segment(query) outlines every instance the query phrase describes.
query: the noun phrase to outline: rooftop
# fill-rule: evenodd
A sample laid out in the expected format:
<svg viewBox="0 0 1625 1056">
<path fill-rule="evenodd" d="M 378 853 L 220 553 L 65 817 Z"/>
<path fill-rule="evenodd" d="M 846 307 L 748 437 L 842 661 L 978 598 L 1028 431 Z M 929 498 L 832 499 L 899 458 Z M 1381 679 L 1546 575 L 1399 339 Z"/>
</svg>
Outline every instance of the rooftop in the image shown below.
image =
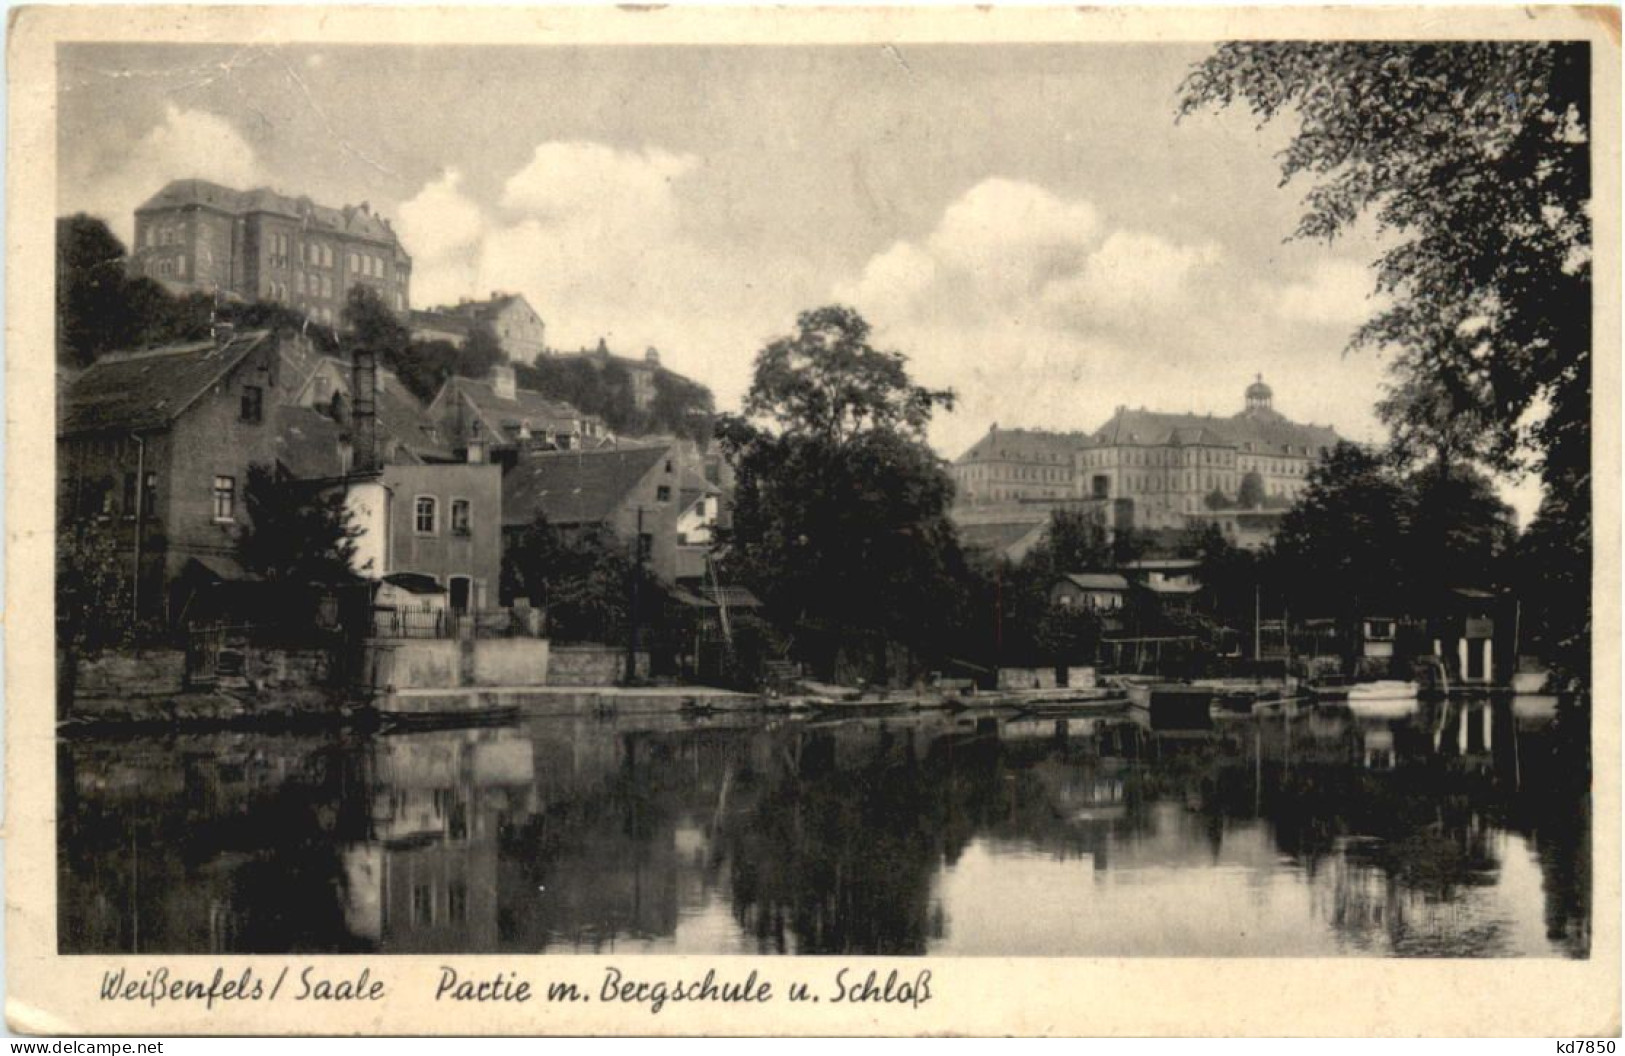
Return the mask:
<svg viewBox="0 0 1625 1056">
<path fill-rule="evenodd" d="M 510 526 L 529 524 L 541 510 L 553 524 L 592 524 L 607 521 L 646 474 L 669 455 L 670 447 L 643 447 L 593 451 L 542 452 L 522 459 L 503 478 L 503 524 Z"/>
<path fill-rule="evenodd" d="M 492 381 L 453 377 L 446 383 L 463 396 L 474 406 L 489 435 L 502 438 L 528 422 L 534 428 L 542 429 L 555 424 L 572 423 L 588 417 L 566 403 L 550 399 L 532 390 L 516 387 L 513 400 L 502 397 L 495 392 Z"/>
<path fill-rule="evenodd" d="M 1199 444 L 1236 447 L 1242 450 L 1300 455 L 1316 455 L 1322 447 L 1329 448 L 1340 442 L 1337 433 L 1327 427 L 1294 423 L 1275 411 L 1245 411 L 1227 418 L 1120 408 L 1092 437 L 1094 445 L 1116 445 L 1127 444 L 1153 446 Z"/>
<path fill-rule="evenodd" d="M 1083 589 L 1090 590 L 1103 590 L 1126 591 L 1130 585 L 1123 576 L 1113 573 L 1069 573 L 1064 576 L 1065 580 Z"/>
<path fill-rule="evenodd" d="M 372 212 L 369 203 L 338 208 L 318 204 L 305 196 L 288 196 L 266 187 L 241 191 L 201 179 L 180 179 L 172 181 L 137 208 L 136 213 L 202 204 L 237 216 L 258 212 L 275 214 L 306 223 L 309 227 L 399 246 L 399 240 L 386 218 Z"/>
<path fill-rule="evenodd" d="M 270 336 L 268 331 L 245 331 L 220 344 L 213 340 L 184 343 L 139 352 L 105 355 L 79 374 L 68 389 L 58 430 L 60 435 L 107 430 L 139 430 L 166 426 Z"/>
</svg>

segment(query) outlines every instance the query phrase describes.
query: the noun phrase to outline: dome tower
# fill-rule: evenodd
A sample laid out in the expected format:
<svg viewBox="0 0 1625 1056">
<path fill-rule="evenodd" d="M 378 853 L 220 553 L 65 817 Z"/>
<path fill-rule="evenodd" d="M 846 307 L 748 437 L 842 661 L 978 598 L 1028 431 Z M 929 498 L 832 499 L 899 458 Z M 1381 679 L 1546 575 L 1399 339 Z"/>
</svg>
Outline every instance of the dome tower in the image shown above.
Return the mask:
<svg viewBox="0 0 1625 1056">
<path fill-rule="evenodd" d="M 1271 388 L 1262 381 L 1262 377 L 1259 373 L 1255 378 L 1255 382 L 1248 386 L 1245 392 L 1245 405 L 1247 413 L 1268 412 L 1272 410 L 1273 393 Z"/>
</svg>

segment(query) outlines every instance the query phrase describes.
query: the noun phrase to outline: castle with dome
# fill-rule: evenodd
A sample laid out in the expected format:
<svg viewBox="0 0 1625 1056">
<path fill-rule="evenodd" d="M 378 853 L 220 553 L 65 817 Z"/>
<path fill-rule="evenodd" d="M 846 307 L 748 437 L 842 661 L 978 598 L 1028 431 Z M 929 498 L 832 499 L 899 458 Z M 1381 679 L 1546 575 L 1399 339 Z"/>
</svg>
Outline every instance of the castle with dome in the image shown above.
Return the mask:
<svg viewBox="0 0 1625 1056">
<path fill-rule="evenodd" d="M 1311 467 L 1340 441 L 1331 427 L 1293 423 L 1273 407 L 1273 392 L 1260 376 L 1245 389 L 1243 410 L 1230 417 L 1152 411 L 1119 406 L 1110 419 L 1091 433 L 1068 433 L 1000 429 L 996 424 L 951 466 L 961 506 L 974 507 L 1020 503 L 1055 503 L 1070 500 L 1128 500 L 1137 527 L 1182 527 L 1197 518 L 1236 509 L 1277 510 L 1286 508 L 1303 492 Z"/>
</svg>

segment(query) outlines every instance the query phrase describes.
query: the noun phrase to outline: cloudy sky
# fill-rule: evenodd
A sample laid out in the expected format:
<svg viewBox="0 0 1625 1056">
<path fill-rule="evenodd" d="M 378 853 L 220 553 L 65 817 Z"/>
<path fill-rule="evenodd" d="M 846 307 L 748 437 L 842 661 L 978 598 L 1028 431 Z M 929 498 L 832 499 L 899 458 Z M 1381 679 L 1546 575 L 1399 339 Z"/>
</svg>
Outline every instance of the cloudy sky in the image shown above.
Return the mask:
<svg viewBox="0 0 1625 1056">
<path fill-rule="evenodd" d="M 959 390 L 961 405 L 932 432 L 942 453 L 954 457 L 990 425 L 1093 429 L 1119 404 L 1228 414 L 1240 409 L 1244 385 L 1263 373 L 1283 413 L 1367 440 L 1381 435 L 1371 413 L 1385 367 L 1373 353 L 1343 354 L 1350 329 L 1369 312 L 1371 238 L 1329 245 L 1289 242 L 1303 186 L 1279 187 L 1276 158 L 1285 129 L 1256 130 L 1240 112 L 1174 121 L 1177 85 L 1205 47 L 1107 45 L 1036 46 L 504 48 L 73 46 L 60 55 L 59 208 L 102 215 L 128 240 L 134 207 L 172 177 L 205 177 L 238 187 L 266 185 L 335 205 L 365 201 L 393 219 L 415 261 L 413 302 L 420 307 L 500 290 L 522 291 L 547 321 L 554 346 L 659 347 L 665 363 L 710 385 L 724 407 L 738 403 L 757 347 L 791 328 L 797 311 L 836 300 L 857 305 L 875 326 L 880 342 L 906 352 L 919 379 Z"/>
</svg>

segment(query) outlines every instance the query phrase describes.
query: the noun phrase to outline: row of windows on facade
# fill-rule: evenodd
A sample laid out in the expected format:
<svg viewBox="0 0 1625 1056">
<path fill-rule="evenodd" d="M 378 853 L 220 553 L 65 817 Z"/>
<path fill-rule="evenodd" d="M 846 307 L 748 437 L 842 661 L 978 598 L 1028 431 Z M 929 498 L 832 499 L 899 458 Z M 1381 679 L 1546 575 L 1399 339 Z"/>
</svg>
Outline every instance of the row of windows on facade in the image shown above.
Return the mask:
<svg viewBox="0 0 1625 1056">
<path fill-rule="evenodd" d="M 433 535 L 439 533 L 439 501 L 433 496 L 418 496 L 415 501 L 414 512 L 414 527 L 418 534 Z M 450 532 L 455 535 L 471 535 L 471 502 L 466 499 L 453 499 L 450 508 Z"/>
<path fill-rule="evenodd" d="M 387 277 L 387 262 L 385 258 L 374 254 L 352 251 L 347 254 L 348 271 L 352 274 L 382 279 Z M 298 245 L 298 262 L 303 265 L 330 269 L 334 267 L 335 256 L 331 246 L 306 242 Z M 291 239 L 287 234 L 273 233 L 270 240 L 269 263 L 272 267 L 285 268 L 290 266 L 290 255 Z"/>
<path fill-rule="evenodd" d="M 1089 466 L 1109 466 L 1114 464 L 1143 466 L 1176 465 L 1191 464 L 1190 454 L 1200 454 L 1194 464 L 1226 466 L 1238 464 L 1243 468 L 1256 468 L 1281 475 L 1304 474 L 1308 464 L 1301 460 L 1310 457 L 1310 447 L 1301 447 L 1301 455 L 1294 455 L 1287 459 L 1268 459 L 1240 457 L 1233 451 L 1222 449 L 1188 449 L 1184 451 L 1144 450 L 1131 449 L 1124 451 L 1110 450 L 1081 453 L 1082 464 Z M 1323 447 L 1318 450 L 1321 457 L 1327 455 L 1327 450 Z"/>
<path fill-rule="evenodd" d="M 431 884 L 417 884 L 412 887 L 412 922 L 414 927 L 428 927 L 440 922 L 437 918 L 438 901 L 435 896 L 435 886 Z M 463 924 L 467 922 L 468 904 L 468 889 L 466 884 L 460 881 L 453 881 L 448 884 L 446 892 L 444 924 Z"/>
<path fill-rule="evenodd" d="M 237 480 L 232 475 L 216 475 L 213 480 L 212 495 L 212 519 L 218 522 L 234 522 L 237 497 Z M 439 534 L 438 499 L 428 496 L 420 496 L 415 501 L 415 529 L 420 534 Z M 454 499 L 451 504 L 450 519 L 451 532 L 455 535 L 471 535 L 472 517 L 472 504 L 467 499 Z M 156 500 L 156 474 L 148 473 L 146 509 L 150 510 Z M 126 481 L 126 509 L 133 511 L 133 474 L 128 474 Z M 112 512 L 110 493 L 105 499 L 105 512 Z"/>
<path fill-rule="evenodd" d="M 1124 465 L 1182 465 L 1190 463 L 1192 454 L 1201 456 L 1193 460 L 1195 464 L 1210 465 L 1232 465 L 1236 456 L 1234 451 L 1222 449 L 1128 449 L 1124 450 L 1112 449 L 1080 453 L 1082 464 L 1089 466 L 1107 466 L 1115 462 Z"/>
<path fill-rule="evenodd" d="M 137 513 L 136 472 L 126 472 L 123 479 L 122 500 L 113 487 L 113 477 L 104 477 L 97 485 L 79 481 L 69 483 L 79 492 L 75 500 L 81 513 L 109 517 L 122 515 L 125 519 L 133 519 Z M 140 499 L 140 511 L 144 519 L 156 518 L 158 474 L 154 472 L 145 472 Z"/>
<path fill-rule="evenodd" d="M 1079 453 L 1080 464 L 1089 467 L 1118 465 L 1131 466 L 1179 466 L 1188 464 L 1222 466 L 1238 465 L 1236 453 L 1227 450 L 1189 449 L 1185 451 L 1141 450 L 1132 449 L 1121 452 L 1114 450 Z M 1066 479 L 1071 470 L 1018 464 L 979 464 L 961 468 L 969 479 L 1000 479 L 1057 480 Z M 1238 464 L 1245 469 L 1253 468 L 1278 475 L 1306 475 L 1308 466 L 1306 462 L 1294 457 L 1290 459 L 1241 458 Z M 1046 460 L 1035 456 L 1030 461 Z"/>
<path fill-rule="evenodd" d="M 1071 479 L 1072 474 L 1070 470 L 1025 467 L 1019 466 L 977 466 L 963 467 L 960 471 L 964 479 L 975 480 L 1035 480 L 1066 481 Z"/>
</svg>

